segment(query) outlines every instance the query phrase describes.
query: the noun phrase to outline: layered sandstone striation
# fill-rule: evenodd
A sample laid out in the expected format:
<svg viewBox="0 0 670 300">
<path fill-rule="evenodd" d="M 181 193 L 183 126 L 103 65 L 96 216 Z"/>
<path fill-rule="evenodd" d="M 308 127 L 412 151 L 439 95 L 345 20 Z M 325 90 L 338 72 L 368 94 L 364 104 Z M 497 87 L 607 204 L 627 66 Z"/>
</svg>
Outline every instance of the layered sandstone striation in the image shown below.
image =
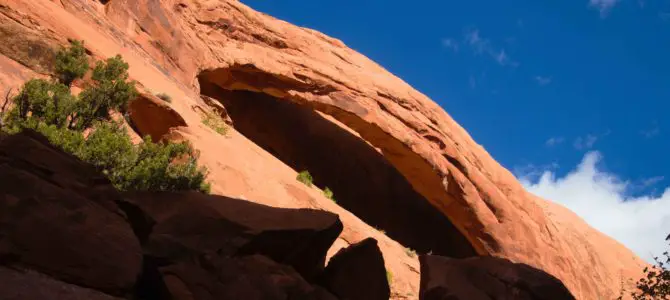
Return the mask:
<svg viewBox="0 0 670 300">
<path fill-rule="evenodd" d="M 541 269 L 560 279 L 578 299 L 611 299 L 618 295 L 622 280 L 638 276 L 644 262 L 623 246 L 590 227 L 567 209 L 527 193 L 511 173 L 502 167 L 437 104 L 366 57 L 346 47 L 345 43 L 313 30 L 301 28 L 252 10 L 236 0 L 113 0 L 109 1 L 75 0 L 0 0 L 0 91 L 3 95 L 29 77 L 49 75 L 52 50 L 72 39 L 82 39 L 91 55 L 98 58 L 121 54 L 130 65 L 130 75 L 147 91 L 170 94 L 172 103 L 156 103 L 156 99 L 145 97 L 138 102 L 135 122 L 143 135 L 188 139 L 201 153 L 200 161 L 209 168 L 214 193 L 284 208 L 318 208 L 337 213 L 345 227 L 329 254 L 370 237 L 376 238 L 392 276 L 391 297 L 416 299 L 419 288 L 419 263 L 409 248 L 456 258 L 484 255 L 500 257 Z M 203 124 L 201 110 L 221 112 L 221 108 L 205 100 L 220 100 L 236 129 L 223 136 Z M 295 182 L 296 171 L 305 169 L 314 172 L 318 188 L 332 187 L 337 203 L 323 197 L 319 189 Z"/>
</svg>

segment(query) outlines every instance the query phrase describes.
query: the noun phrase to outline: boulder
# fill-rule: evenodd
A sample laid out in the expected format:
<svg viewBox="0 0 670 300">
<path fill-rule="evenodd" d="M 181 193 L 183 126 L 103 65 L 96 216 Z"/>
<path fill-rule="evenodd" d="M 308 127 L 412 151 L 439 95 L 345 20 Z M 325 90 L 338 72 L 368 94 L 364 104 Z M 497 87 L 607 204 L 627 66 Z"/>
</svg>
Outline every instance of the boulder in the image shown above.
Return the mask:
<svg viewBox="0 0 670 300">
<path fill-rule="evenodd" d="M 390 298 L 390 290 L 383 258 L 382 254 L 375 239 L 369 238 L 343 249 L 338 252 L 330 259 L 324 272 L 320 279 L 323 286 L 341 299 L 356 300 L 385 300 Z"/>
<path fill-rule="evenodd" d="M 167 286 L 171 297 L 176 300 L 199 299 L 207 300 L 222 299 L 267 300 L 296 299 L 315 300 L 334 300 L 338 299 L 320 287 L 312 285 L 306 281 L 291 267 L 279 264 L 264 256 L 258 255 L 252 255 L 234 258 L 210 257 L 199 260 L 202 267 L 193 264 L 183 263 L 162 267 L 160 271 Z"/>
<path fill-rule="evenodd" d="M 421 267 L 421 278 L 420 299 L 425 300 L 490 300 L 499 299 L 532 300 L 571 300 L 575 298 L 559 279 L 543 271 L 521 263 L 514 263 L 506 259 L 491 257 L 477 257 L 462 259 L 455 259 L 432 255 L 421 255 L 420 259 Z"/>
<path fill-rule="evenodd" d="M 146 224 L 148 219 L 153 223 L 145 245 L 145 253 L 154 257 L 172 261 L 183 261 L 204 253 L 214 253 L 227 257 L 259 254 L 269 257 L 278 263 L 292 266 L 306 279 L 312 279 L 323 270 L 327 251 L 340 233 L 342 229 L 342 224 L 337 215 L 328 212 L 306 209 L 286 209 L 270 207 L 246 201 L 220 196 L 207 195 L 195 192 L 171 193 L 159 193 L 140 192 L 124 194 L 126 201 L 140 209 L 149 217 L 131 221 L 136 224 Z"/>
<path fill-rule="evenodd" d="M 120 196 L 106 179 L 90 166 L 48 144 L 45 138 L 29 131 L 0 139 L 0 265 L 28 268 L 50 276 L 61 281 L 106 292 L 115 295 L 124 295 L 131 291 L 141 270 L 142 258 L 140 245 L 123 213 L 114 203 Z"/>
<path fill-rule="evenodd" d="M 95 290 L 82 287 L 56 280 L 50 277 L 31 270 L 16 270 L 0 266 L 0 299 L 7 300 L 33 300 L 56 299 L 79 300 L 121 300 L 121 298 L 114 297 Z"/>
<path fill-rule="evenodd" d="M 153 95 L 147 94 L 140 94 L 138 97 L 129 103 L 128 110 L 132 126 L 141 137 L 150 136 L 153 142 L 157 142 L 166 138 L 172 131 L 178 127 L 188 126 L 181 115 L 171 108 L 169 104 Z"/>
</svg>

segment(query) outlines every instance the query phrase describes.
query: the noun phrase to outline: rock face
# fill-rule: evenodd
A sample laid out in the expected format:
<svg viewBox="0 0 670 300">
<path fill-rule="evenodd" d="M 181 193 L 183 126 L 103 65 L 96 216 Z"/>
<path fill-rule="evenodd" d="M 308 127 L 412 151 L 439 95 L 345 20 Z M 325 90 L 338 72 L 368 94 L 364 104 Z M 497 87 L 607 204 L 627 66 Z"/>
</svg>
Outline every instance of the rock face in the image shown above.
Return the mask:
<svg viewBox="0 0 670 300">
<path fill-rule="evenodd" d="M 430 255 L 420 256 L 421 268 L 421 284 L 420 299 L 429 300 L 480 300 L 503 299 L 534 300 L 570 300 L 574 298 L 560 280 L 542 271 L 524 264 L 515 264 L 503 259 L 491 257 L 476 257 L 460 260 Z"/>
<path fill-rule="evenodd" d="M 27 77 L 48 75 L 54 48 L 70 39 L 83 39 L 92 56 L 99 58 L 121 54 L 130 65 L 130 75 L 146 89 L 171 95 L 170 109 L 179 114 L 178 122 L 160 123 L 157 135 L 161 135 L 165 125 L 178 124 L 174 129 L 201 151 L 201 161 L 211 170 L 210 179 L 215 193 L 278 207 L 323 209 L 339 214 L 345 229 L 328 254 L 369 237 L 377 238 L 387 268 L 393 273 L 392 298 L 414 298 L 419 288 L 418 259 L 405 254 L 405 247 L 452 257 L 492 255 L 541 269 L 563 281 L 577 299 L 616 298 L 623 278 L 638 277 L 644 263 L 623 246 L 593 229 L 565 208 L 528 194 L 510 172 L 503 168 L 434 102 L 362 55 L 346 47 L 344 43 L 313 30 L 298 27 L 257 12 L 235 0 L 114 0 L 108 1 L 72 0 L 47 1 L 31 0 L 0 0 L 0 92 L 4 95 L 10 87 L 18 87 Z M 204 126 L 195 107 L 209 107 L 200 94 L 222 101 L 237 129 L 225 137 Z M 244 121 L 266 111 L 265 102 L 299 106 L 260 124 L 275 135 L 272 140 L 258 133 L 259 127 Z M 333 187 L 337 204 L 322 196 L 319 190 L 295 183 L 295 170 L 315 169 L 317 187 Z M 298 124 L 308 118 L 331 122 L 316 129 L 302 128 L 304 135 L 292 134 L 287 124 Z M 318 152 L 304 156 L 299 142 L 307 142 L 308 133 L 319 137 Z M 152 133 L 152 113 L 142 114 L 136 122 L 148 125 Z M 331 156 L 321 149 L 333 149 L 332 141 L 348 141 Z M 399 192 L 385 194 L 379 186 L 393 186 Z M 369 227 L 367 222 L 385 232 Z M 288 145 L 276 141 L 289 140 Z"/>
</svg>

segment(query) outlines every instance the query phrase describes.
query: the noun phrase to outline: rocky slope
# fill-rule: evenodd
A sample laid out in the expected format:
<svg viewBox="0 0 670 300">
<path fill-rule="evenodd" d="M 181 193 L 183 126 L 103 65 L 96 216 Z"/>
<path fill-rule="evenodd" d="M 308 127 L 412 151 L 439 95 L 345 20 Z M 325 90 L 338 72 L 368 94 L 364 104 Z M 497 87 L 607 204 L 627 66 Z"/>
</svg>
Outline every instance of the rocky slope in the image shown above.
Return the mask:
<svg viewBox="0 0 670 300">
<path fill-rule="evenodd" d="M 410 250 L 459 258 L 490 254 L 544 270 L 562 280 L 578 299 L 610 299 L 617 295 L 623 278 L 637 277 L 643 263 L 625 247 L 596 231 L 566 209 L 525 192 L 513 175 L 502 167 L 435 103 L 367 58 L 337 40 L 312 30 L 298 27 L 257 12 L 237 1 L 213 0 L 0 0 L 0 90 L 3 94 L 29 77 L 48 75 L 54 49 L 72 39 L 83 39 L 91 55 L 100 58 L 120 54 L 130 63 L 130 74 L 147 91 L 168 93 L 173 99 L 169 105 L 147 94 L 143 99 L 154 104 L 140 105 L 131 113 L 140 135 L 189 140 L 201 153 L 201 160 L 210 170 L 214 193 L 284 208 L 318 208 L 337 213 L 345 227 L 328 254 L 372 236 L 377 239 L 388 269 L 393 274 L 392 297 L 415 299 L 419 289 L 419 262 Z M 221 102 L 235 126 L 224 136 L 202 124 L 203 111 L 224 113 L 214 99 Z M 315 175 L 316 186 L 333 188 L 337 203 L 322 196 L 321 191 L 295 182 L 296 171 L 306 169 Z"/>
</svg>

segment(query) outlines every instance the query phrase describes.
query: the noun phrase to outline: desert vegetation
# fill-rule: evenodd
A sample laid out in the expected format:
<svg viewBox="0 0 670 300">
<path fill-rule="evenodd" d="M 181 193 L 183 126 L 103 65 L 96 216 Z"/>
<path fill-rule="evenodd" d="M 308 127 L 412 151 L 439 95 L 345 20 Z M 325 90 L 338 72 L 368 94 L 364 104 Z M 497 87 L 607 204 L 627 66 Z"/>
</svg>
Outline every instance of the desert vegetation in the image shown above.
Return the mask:
<svg viewBox="0 0 670 300">
<path fill-rule="evenodd" d="M 197 153 L 186 143 L 154 142 L 147 136 L 137 145 L 133 144 L 122 120 L 128 119 L 127 104 L 137 96 L 135 82 L 129 80 L 128 65 L 119 55 L 96 63 L 92 71 L 90 84 L 75 97 L 70 88 L 75 81 L 84 77 L 90 68 L 83 42 L 74 41 L 70 46 L 57 51 L 54 64 L 55 76 L 51 79 L 33 79 L 26 82 L 14 97 L 6 96 L 7 103 L 3 106 L 0 117 L 0 130 L 10 134 L 27 129 L 32 129 L 46 136 L 51 143 L 93 165 L 106 176 L 120 190 L 172 191 L 186 190 L 209 191 L 209 185 L 206 181 L 206 169 L 197 165 Z"/>
<path fill-rule="evenodd" d="M 299 172 L 296 178 L 298 181 L 304 184 L 309 187 L 311 187 L 313 184 L 313 178 L 309 171 L 305 170 L 300 172 Z"/>
<path fill-rule="evenodd" d="M 638 290 L 632 293 L 632 297 L 636 300 L 665 299 L 670 299 L 670 255 L 668 251 L 664 251 L 663 257 L 654 257 L 655 263 L 653 266 L 644 269 L 645 276 L 638 281 L 636 286 Z M 670 235 L 668 235 L 665 240 L 670 242 Z"/>
<path fill-rule="evenodd" d="M 620 295 L 617 299 L 623 299 L 625 294 L 629 294 L 634 300 L 659 300 L 670 299 L 670 253 L 666 250 L 662 255 L 664 257 L 654 257 L 655 264 L 649 267 L 645 267 L 644 271 L 644 276 L 638 280 L 635 286 L 637 289 L 629 293 L 622 288 Z M 670 242 L 670 235 L 667 235 L 666 241 Z"/>
<path fill-rule="evenodd" d="M 221 135 L 226 135 L 228 131 L 228 127 L 222 117 L 215 113 L 211 112 L 205 112 L 201 114 L 202 119 L 202 123 L 216 132 Z"/>
<path fill-rule="evenodd" d="M 405 251 L 406 255 L 410 257 L 411 258 L 415 258 L 417 256 L 416 251 L 410 248 L 405 248 Z"/>
<path fill-rule="evenodd" d="M 166 102 L 170 103 L 172 102 L 172 98 L 169 94 L 162 92 L 155 94 L 158 98 Z"/>
<path fill-rule="evenodd" d="M 323 193 L 326 198 L 330 199 L 334 202 L 336 202 L 333 191 L 328 187 L 325 187 L 323 191 Z"/>
</svg>

